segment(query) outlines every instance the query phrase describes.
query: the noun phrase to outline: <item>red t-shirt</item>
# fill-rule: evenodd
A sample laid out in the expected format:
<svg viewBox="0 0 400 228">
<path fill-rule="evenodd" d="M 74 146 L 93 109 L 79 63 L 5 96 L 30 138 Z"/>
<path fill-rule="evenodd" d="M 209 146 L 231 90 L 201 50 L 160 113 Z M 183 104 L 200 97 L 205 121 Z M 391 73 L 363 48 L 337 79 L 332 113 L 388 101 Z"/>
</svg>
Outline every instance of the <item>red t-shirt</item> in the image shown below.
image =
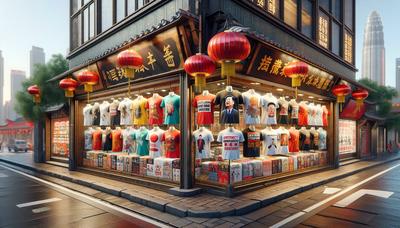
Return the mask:
<svg viewBox="0 0 400 228">
<path fill-rule="evenodd" d="M 300 103 L 299 108 L 299 112 L 298 125 L 303 126 L 309 125 L 308 124 L 308 106 L 306 104 L 302 103 Z"/>
<path fill-rule="evenodd" d="M 323 115 L 322 113 L 323 126 L 328 126 L 328 118 L 329 112 L 327 108 L 325 107 L 327 106 L 323 106 Z"/>
<path fill-rule="evenodd" d="M 209 95 L 198 95 L 194 98 L 193 103 L 193 107 L 197 108 L 197 124 L 202 125 L 209 125 L 214 123 L 214 101 L 216 96 L 212 94 L 207 94 Z"/>
<path fill-rule="evenodd" d="M 299 152 L 299 139 L 300 135 L 298 130 L 294 129 L 289 129 L 290 138 L 289 141 L 289 152 Z"/>
<path fill-rule="evenodd" d="M 156 98 L 152 97 L 150 97 L 145 105 L 145 107 L 148 111 L 149 109 L 149 124 L 152 125 L 162 125 L 163 123 L 163 110 L 161 107 L 161 103 L 163 99 L 163 97 L 161 96 L 157 96 Z"/>
<path fill-rule="evenodd" d="M 92 140 L 92 149 L 95 150 L 102 150 L 102 130 L 96 130 L 95 132 L 94 130 L 92 137 L 93 137 Z"/>
<path fill-rule="evenodd" d="M 176 130 L 171 131 L 169 130 L 165 131 L 162 137 L 162 141 L 164 141 L 165 145 L 165 154 L 167 158 L 180 158 L 180 131 L 175 129 Z"/>
<path fill-rule="evenodd" d="M 111 132 L 112 142 L 112 152 L 121 152 L 122 150 L 123 139 L 122 138 L 121 130 L 115 130 Z"/>
</svg>

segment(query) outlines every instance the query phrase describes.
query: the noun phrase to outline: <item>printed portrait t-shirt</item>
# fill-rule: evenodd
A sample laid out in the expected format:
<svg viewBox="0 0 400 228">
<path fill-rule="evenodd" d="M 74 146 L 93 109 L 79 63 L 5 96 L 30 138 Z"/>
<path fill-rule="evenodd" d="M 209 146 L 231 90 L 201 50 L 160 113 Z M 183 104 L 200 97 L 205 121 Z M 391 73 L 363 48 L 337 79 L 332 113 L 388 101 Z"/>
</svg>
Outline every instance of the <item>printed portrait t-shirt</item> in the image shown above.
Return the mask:
<svg viewBox="0 0 400 228">
<path fill-rule="evenodd" d="M 274 155 L 278 153 L 278 150 L 280 146 L 280 144 L 278 144 L 278 132 L 274 129 L 267 129 L 269 128 L 262 130 L 261 132 L 263 140 L 264 155 Z"/>
<path fill-rule="evenodd" d="M 120 102 L 118 109 L 120 111 L 121 115 L 121 119 L 120 124 L 123 125 L 131 125 L 132 122 L 131 111 L 132 100 L 128 98 L 126 98 Z"/>
<path fill-rule="evenodd" d="M 179 158 L 180 156 L 180 131 L 176 129 L 172 130 L 168 130 L 164 132 L 163 136 L 162 141 L 164 141 L 165 147 L 165 156 L 168 158 Z"/>
<path fill-rule="evenodd" d="M 263 97 L 263 101 L 261 123 L 264 124 L 269 125 L 273 125 L 277 124 L 276 115 L 276 111 L 279 106 L 278 101 L 278 99 L 274 96 L 271 94 L 269 93 L 264 96 Z"/>
<path fill-rule="evenodd" d="M 288 154 L 289 150 L 289 141 L 290 135 L 288 130 L 284 128 L 280 128 L 277 130 L 278 134 L 278 142 L 280 146 L 279 154 Z"/>
<path fill-rule="evenodd" d="M 209 125 L 214 123 L 214 104 L 215 98 L 216 96 L 212 94 L 202 95 L 202 94 L 196 96 L 193 101 L 193 107 L 197 108 L 197 124 L 202 125 Z"/>
<path fill-rule="evenodd" d="M 84 126 L 89 126 L 93 125 L 93 120 L 92 109 L 92 105 L 89 104 L 87 105 L 83 108 L 84 122 Z"/>
<path fill-rule="evenodd" d="M 147 136 L 146 140 L 150 141 L 149 142 L 149 156 L 153 158 L 156 158 L 162 156 L 162 139 L 164 132 L 165 131 L 160 128 L 152 128 L 154 129 L 150 130 Z"/>
<path fill-rule="evenodd" d="M 111 120 L 109 108 L 110 104 L 109 102 L 105 101 L 100 104 L 100 126 L 109 126 L 111 124 Z"/>
<path fill-rule="evenodd" d="M 172 95 L 168 95 L 164 97 L 161 103 L 161 108 L 164 108 L 164 124 L 179 124 L 179 118 L 180 100 L 180 96 L 174 94 Z"/>
<path fill-rule="evenodd" d="M 278 101 L 279 107 L 279 123 L 282 124 L 288 124 L 289 120 L 288 122 L 289 107 L 289 103 L 284 97 L 280 97 Z"/>
<path fill-rule="evenodd" d="M 126 128 L 127 129 L 122 130 L 123 143 L 123 147 L 122 151 L 128 153 L 134 153 L 135 151 L 135 144 L 132 136 L 135 134 L 135 129 L 130 127 Z"/>
<path fill-rule="evenodd" d="M 139 96 L 139 97 L 134 100 L 133 100 L 131 108 L 133 120 L 133 124 L 138 125 L 144 125 L 148 123 L 148 114 L 146 110 L 147 99 L 141 96 Z"/>
<path fill-rule="evenodd" d="M 289 106 L 290 116 L 291 114 L 290 118 L 293 119 L 298 119 L 299 117 L 299 105 L 296 101 L 295 99 L 291 99 L 289 102 Z"/>
<path fill-rule="evenodd" d="M 210 130 L 203 128 L 202 128 L 193 132 L 193 137 L 195 145 L 196 154 L 196 158 L 209 158 L 211 157 L 210 148 L 210 143 L 214 141 L 214 138 L 212 133 Z"/>
<path fill-rule="evenodd" d="M 239 122 L 239 105 L 244 103 L 243 102 L 243 98 L 240 92 L 236 90 L 229 91 L 223 90 L 216 94 L 215 103 L 215 104 L 220 106 L 220 123 L 223 124 L 238 124 Z M 232 108 L 228 110 L 227 104 L 229 103 L 233 103 Z"/>
<path fill-rule="evenodd" d="M 149 112 L 149 124 L 152 125 L 162 125 L 163 123 L 163 110 L 161 106 L 161 105 L 163 98 L 163 97 L 157 94 L 153 94 L 153 96 L 147 99 L 147 102 L 145 107 Z"/>
<path fill-rule="evenodd" d="M 91 110 L 92 114 L 93 122 L 92 124 L 97 126 L 100 125 L 100 104 L 96 102 L 92 107 L 92 112 Z"/>
<path fill-rule="evenodd" d="M 261 95 L 257 93 L 252 90 L 248 90 L 250 91 L 245 92 L 242 94 L 243 98 L 244 108 L 244 114 L 245 124 L 259 124 L 260 122 L 261 109 L 262 103 L 262 99 Z"/>
<path fill-rule="evenodd" d="M 256 130 L 254 131 L 249 128 L 247 128 L 243 131 L 243 135 L 245 140 L 243 144 L 243 156 L 246 157 L 258 157 L 260 156 L 260 152 L 262 137 L 261 132 L 260 132 Z"/>
<path fill-rule="evenodd" d="M 237 130 L 233 128 L 228 128 L 224 130 L 220 132 L 219 132 L 218 136 L 217 141 L 222 143 L 223 152 L 222 154 L 222 158 L 226 160 L 235 160 L 240 158 L 240 143 L 244 141 L 244 137 L 241 131 Z"/>
<path fill-rule="evenodd" d="M 134 135 L 133 136 L 134 141 L 135 139 L 136 145 L 136 151 L 139 156 L 144 156 L 149 155 L 149 142 L 150 141 L 146 140 L 148 135 L 148 129 L 142 127 L 137 130 L 136 130 Z"/>
</svg>

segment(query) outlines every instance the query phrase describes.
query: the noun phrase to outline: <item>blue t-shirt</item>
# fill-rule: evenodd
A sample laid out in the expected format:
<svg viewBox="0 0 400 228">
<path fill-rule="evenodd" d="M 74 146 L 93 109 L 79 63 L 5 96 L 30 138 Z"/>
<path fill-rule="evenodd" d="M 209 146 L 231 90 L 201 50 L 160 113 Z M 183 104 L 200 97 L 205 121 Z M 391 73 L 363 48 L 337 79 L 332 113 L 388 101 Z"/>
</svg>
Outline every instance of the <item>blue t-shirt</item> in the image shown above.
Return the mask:
<svg viewBox="0 0 400 228">
<path fill-rule="evenodd" d="M 179 96 L 175 94 L 173 95 L 168 95 L 164 97 L 160 106 L 164 109 L 164 124 L 179 124 L 179 116 L 180 100 L 180 96 Z"/>
<path fill-rule="evenodd" d="M 146 140 L 148 133 L 148 129 L 144 128 L 146 129 L 140 129 L 136 130 L 134 134 L 132 136 L 133 140 L 135 140 L 136 144 L 136 151 L 139 156 L 145 156 L 149 155 L 149 142 L 150 141 Z"/>
</svg>

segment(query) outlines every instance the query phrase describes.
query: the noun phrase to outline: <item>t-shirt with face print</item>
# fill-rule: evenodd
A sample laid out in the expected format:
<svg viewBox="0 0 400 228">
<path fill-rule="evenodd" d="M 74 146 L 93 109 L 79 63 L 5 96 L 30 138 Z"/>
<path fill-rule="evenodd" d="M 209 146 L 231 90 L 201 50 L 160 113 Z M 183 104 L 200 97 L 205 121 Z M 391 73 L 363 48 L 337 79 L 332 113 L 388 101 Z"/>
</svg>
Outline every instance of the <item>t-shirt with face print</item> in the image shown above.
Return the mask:
<svg viewBox="0 0 400 228">
<path fill-rule="evenodd" d="M 110 109 L 109 111 L 110 103 L 106 101 L 100 104 L 100 126 L 108 126 L 111 124 Z"/>
<path fill-rule="evenodd" d="M 179 124 L 179 118 L 180 100 L 180 96 L 179 96 L 175 94 L 171 94 L 166 96 L 165 96 L 162 101 L 160 107 L 163 108 L 164 108 L 164 124 Z"/>
<path fill-rule="evenodd" d="M 291 99 L 289 102 L 289 106 L 290 116 L 291 119 L 298 119 L 299 117 L 299 105 L 295 99 Z"/>
<path fill-rule="evenodd" d="M 261 132 L 263 140 L 263 144 L 264 154 L 267 155 L 273 155 L 277 154 L 280 148 L 280 144 L 278 142 L 278 134 L 277 130 L 268 128 L 261 131 Z"/>
<path fill-rule="evenodd" d="M 152 125 L 162 125 L 164 120 L 163 115 L 163 110 L 161 106 L 161 105 L 163 98 L 163 97 L 157 94 L 153 94 L 153 96 L 147 99 L 147 102 L 145 106 L 149 113 L 149 124 Z"/>
<path fill-rule="evenodd" d="M 129 127 L 123 130 L 122 131 L 123 143 L 122 147 L 122 151 L 127 153 L 131 154 L 135 152 L 135 142 L 133 138 L 133 134 L 134 135 L 136 131 L 134 128 Z"/>
<path fill-rule="evenodd" d="M 128 98 L 126 98 L 120 102 L 118 109 L 120 111 L 121 115 L 121 119 L 120 124 L 123 125 L 131 125 L 132 123 L 131 110 L 132 100 Z"/>
<path fill-rule="evenodd" d="M 172 129 L 174 130 L 169 130 L 165 131 L 163 135 L 162 140 L 164 142 L 165 148 L 165 156 L 168 158 L 180 158 L 180 131 L 176 129 Z"/>
<path fill-rule="evenodd" d="M 165 131 L 160 128 L 152 128 L 154 129 L 150 130 L 146 138 L 149 142 L 149 156 L 153 158 L 161 157 L 163 153 L 162 143 L 162 139 L 164 132 Z"/>
<path fill-rule="evenodd" d="M 250 91 L 245 92 L 242 94 L 243 98 L 244 108 L 244 116 L 245 124 L 258 124 L 260 123 L 260 119 L 262 102 L 263 101 L 261 95 L 257 93 L 252 90 L 248 90 Z"/>
<path fill-rule="evenodd" d="M 96 102 L 92 107 L 92 111 L 93 125 L 98 126 L 100 125 L 100 104 Z"/>
<path fill-rule="evenodd" d="M 222 90 L 216 94 L 215 103 L 215 104 L 220 106 L 220 123 L 223 124 L 227 123 L 234 124 L 238 124 L 239 122 L 239 118 L 236 118 L 239 114 L 239 105 L 243 103 L 243 99 L 242 95 L 239 91 L 235 90 L 230 91 Z M 233 118 L 228 118 L 228 115 L 235 115 L 235 118 L 232 117 Z M 228 110 L 226 111 L 224 113 L 224 110 Z M 233 120 L 235 121 L 230 121 Z"/>
<path fill-rule="evenodd" d="M 87 105 L 83 108 L 84 122 L 84 126 L 92 126 L 93 124 L 93 122 L 92 107 L 93 109 L 92 105 L 89 104 Z"/>
<path fill-rule="evenodd" d="M 284 128 L 280 128 L 277 130 L 278 134 L 278 144 L 280 145 L 280 149 L 279 153 L 282 154 L 288 154 L 289 152 L 289 144 L 290 134 L 288 130 Z"/>
<path fill-rule="evenodd" d="M 277 124 L 276 111 L 278 107 L 279 109 L 278 99 L 274 96 L 271 94 L 269 93 L 264 96 L 263 97 L 263 101 L 261 122 L 262 124 L 271 125 L 275 125 Z"/>
<path fill-rule="evenodd" d="M 120 125 L 120 111 L 118 109 L 120 101 L 116 100 L 116 99 L 111 102 L 109 108 L 111 121 L 111 125 L 116 126 L 116 125 Z"/>
<path fill-rule="evenodd" d="M 213 133 L 209 130 L 204 128 L 201 128 L 193 132 L 193 137 L 195 145 L 196 154 L 196 158 L 210 158 L 211 154 L 210 150 L 211 146 L 210 144 L 214 141 Z"/>
<path fill-rule="evenodd" d="M 146 110 L 147 99 L 141 96 L 139 96 L 139 97 L 134 100 L 133 100 L 131 108 L 133 120 L 133 124 L 138 125 L 144 125 L 148 123 L 148 113 Z"/>
<path fill-rule="evenodd" d="M 217 141 L 222 143 L 223 152 L 222 154 L 222 158 L 226 160 L 236 160 L 240 158 L 240 143 L 244 141 L 244 137 L 241 131 L 237 130 L 233 128 L 228 128 L 224 130 L 223 131 L 219 132 L 218 136 Z"/>
<path fill-rule="evenodd" d="M 284 97 L 280 97 L 278 101 L 279 107 L 279 123 L 282 124 L 288 124 L 289 107 L 289 103 Z"/>
<path fill-rule="evenodd" d="M 139 156 L 145 156 L 149 155 L 149 140 L 147 140 L 147 137 L 149 132 L 147 128 L 142 127 L 137 130 L 136 130 L 134 135 L 133 136 L 134 141 L 135 139 L 136 145 L 136 151 Z"/>
</svg>

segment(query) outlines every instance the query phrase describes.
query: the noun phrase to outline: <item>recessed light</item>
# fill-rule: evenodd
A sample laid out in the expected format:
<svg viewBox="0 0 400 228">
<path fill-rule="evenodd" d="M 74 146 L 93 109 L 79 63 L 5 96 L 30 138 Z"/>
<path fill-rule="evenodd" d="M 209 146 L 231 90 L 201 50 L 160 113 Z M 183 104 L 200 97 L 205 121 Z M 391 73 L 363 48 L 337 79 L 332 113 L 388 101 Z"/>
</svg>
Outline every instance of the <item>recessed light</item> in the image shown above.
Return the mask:
<svg viewBox="0 0 400 228">
<path fill-rule="evenodd" d="M 281 92 L 284 91 L 282 88 L 277 88 L 276 90 Z"/>
<path fill-rule="evenodd" d="M 321 98 L 317 99 L 320 101 L 323 101 L 323 99 Z"/>
<path fill-rule="evenodd" d="M 220 86 L 222 84 L 218 83 L 217 82 L 217 86 Z"/>
<path fill-rule="evenodd" d="M 289 98 L 289 96 L 285 96 L 285 98 Z"/>
<path fill-rule="evenodd" d="M 313 99 L 315 98 L 312 96 L 308 96 L 308 98 Z"/>
<path fill-rule="evenodd" d="M 165 89 L 160 90 L 163 92 L 164 92 L 168 91 Z"/>
<path fill-rule="evenodd" d="M 252 82 L 249 84 L 254 85 L 260 85 L 260 83 L 256 82 Z"/>
<path fill-rule="evenodd" d="M 303 96 L 304 96 L 304 95 L 300 93 L 300 94 L 297 95 L 301 97 Z"/>
<path fill-rule="evenodd" d="M 150 92 L 146 92 L 146 94 L 150 95 L 151 93 Z"/>
<path fill-rule="evenodd" d="M 225 83 L 223 82 L 220 84 L 225 85 Z"/>
</svg>

